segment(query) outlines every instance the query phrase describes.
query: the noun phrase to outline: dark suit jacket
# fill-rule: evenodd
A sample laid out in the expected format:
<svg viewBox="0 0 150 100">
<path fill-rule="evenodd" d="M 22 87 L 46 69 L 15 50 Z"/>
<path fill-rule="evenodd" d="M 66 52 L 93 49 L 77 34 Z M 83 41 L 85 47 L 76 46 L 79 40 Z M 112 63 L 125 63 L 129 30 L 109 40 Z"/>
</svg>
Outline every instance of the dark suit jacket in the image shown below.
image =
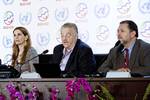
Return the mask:
<svg viewBox="0 0 150 100">
<path fill-rule="evenodd" d="M 79 39 L 78 39 L 74 48 L 72 52 L 66 65 L 65 71 L 66 73 L 79 74 L 91 73 L 95 71 L 96 71 L 96 63 L 92 50 L 88 45 L 84 43 Z M 64 48 L 62 44 L 59 44 L 61 45 L 57 45 L 54 49 L 53 56 L 53 62 L 59 64 L 60 64 L 63 54 L 63 50 Z"/>
<path fill-rule="evenodd" d="M 132 73 L 138 73 L 142 75 L 150 75 L 150 44 L 147 43 L 139 39 L 137 39 L 133 48 L 131 52 L 129 63 L 129 67 Z M 121 44 L 119 44 L 119 45 L 111 49 L 108 56 L 106 60 L 101 66 L 98 70 L 98 71 L 102 72 L 106 72 L 111 69 L 111 70 L 115 70 L 122 66 L 123 62 L 124 64 L 124 59 L 122 50 L 123 48 Z"/>
</svg>

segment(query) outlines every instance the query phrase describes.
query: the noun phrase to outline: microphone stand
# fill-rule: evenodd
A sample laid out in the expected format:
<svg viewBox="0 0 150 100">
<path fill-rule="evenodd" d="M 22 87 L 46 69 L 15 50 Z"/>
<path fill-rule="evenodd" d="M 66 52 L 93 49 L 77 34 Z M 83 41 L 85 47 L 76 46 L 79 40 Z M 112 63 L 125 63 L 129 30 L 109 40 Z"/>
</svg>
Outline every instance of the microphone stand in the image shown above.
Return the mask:
<svg viewBox="0 0 150 100">
<path fill-rule="evenodd" d="M 40 54 L 36 56 L 35 56 L 32 58 L 26 61 L 22 64 L 18 63 L 17 65 L 19 68 L 20 73 L 22 73 L 22 66 L 27 63 L 38 57 L 40 55 L 42 54 Z"/>
<path fill-rule="evenodd" d="M 43 55 L 49 52 L 48 50 L 44 50 L 41 54 L 39 54 L 36 56 L 35 56 L 32 58 L 26 61 L 22 64 L 17 64 L 17 65 L 19 68 L 20 73 L 22 73 L 22 66 L 27 63 L 40 56 L 41 55 Z"/>
</svg>

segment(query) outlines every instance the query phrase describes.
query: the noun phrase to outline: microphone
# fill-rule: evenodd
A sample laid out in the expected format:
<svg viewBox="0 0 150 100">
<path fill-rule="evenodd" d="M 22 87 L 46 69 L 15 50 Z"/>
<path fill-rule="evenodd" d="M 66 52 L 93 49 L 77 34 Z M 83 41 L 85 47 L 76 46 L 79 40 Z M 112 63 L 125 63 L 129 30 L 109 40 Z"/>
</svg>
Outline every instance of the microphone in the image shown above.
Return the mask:
<svg viewBox="0 0 150 100">
<path fill-rule="evenodd" d="M 45 50 L 40 54 L 39 54 L 36 56 L 26 61 L 21 65 L 23 65 L 32 60 L 36 58 L 41 55 L 43 55 L 49 52 L 49 50 Z"/>
<path fill-rule="evenodd" d="M 43 55 L 49 52 L 49 50 L 45 50 L 39 55 Z"/>
<path fill-rule="evenodd" d="M 115 44 L 114 47 L 118 46 L 121 42 L 120 41 L 119 39 Z"/>
<path fill-rule="evenodd" d="M 115 43 L 114 48 L 118 46 L 119 46 L 117 51 L 122 53 L 122 50 L 124 47 L 120 40 L 119 40 Z"/>
<path fill-rule="evenodd" d="M 45 50 L 40 54 L 39 54 L 36 56 L 35 56 L 32 58 L 26 61 L 22 64 L 20 64 L 22 65 L 18 64 L 15 66 L 20 66 L 20 72 L 22 72 L 21 68 L 22 66 L 30 61 L 31 61 L 36 58 L 40 56 L 41 55 L 43 55 L 49 52 L 49 50 Z"/>
</svg>

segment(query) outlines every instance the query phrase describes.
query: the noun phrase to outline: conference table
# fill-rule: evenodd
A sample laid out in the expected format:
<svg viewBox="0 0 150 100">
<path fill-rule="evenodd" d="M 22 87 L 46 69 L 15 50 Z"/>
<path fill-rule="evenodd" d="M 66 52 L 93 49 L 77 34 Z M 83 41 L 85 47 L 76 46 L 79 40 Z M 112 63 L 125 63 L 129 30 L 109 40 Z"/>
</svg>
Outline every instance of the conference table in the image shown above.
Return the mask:
<svg viewBox="0 0 150 100">
<path fill-rule="evenodd" d="M 141 77 L 137 78 L 110 78 L 93 77 L 83 78 L 89 83 L 93 90 L 96 89 L 97 86 L 102 85 L 107 86 L 108 91 L 109 91 L 114 98 L 114 100 L 142 100 L 143 96 L 144 95 L 148 85 L 149 85 L 150 81 L 150 77 L 146 78 Z M 59 92 L 57 95 L 57 96 L 59 99 L 57 100 L 65 100 L 67 95 L 66 86 L 66 82 L 72 80 L 76 80 L 80 78 L 47 78 L 37 79 L 39 78 L 31 79 L 24 79 L 16 78 L 18 79 L 12 78 L 10 79 L 0 79 L 0 85 L 1 91 L 3 91 L 6 95 L 8 100 L 9 100 L 9 95 L 5 87 L 10 83 L 19 84 L 24 84 L 26 87 L 31 89 L 33 86 L 33 85 L 37 87 L 40 92 L 42 93 L 42 98 L 39 100 L 49 100 L 50 96 L 49 88 L 50 89 L 54 88 L 60 91 Z M 80 92 L 73 94 L 75 95 L 74 100 L 88 100 L 87 96 L 87 92 L 82 88 L 81 88 Z"/>
</svg>

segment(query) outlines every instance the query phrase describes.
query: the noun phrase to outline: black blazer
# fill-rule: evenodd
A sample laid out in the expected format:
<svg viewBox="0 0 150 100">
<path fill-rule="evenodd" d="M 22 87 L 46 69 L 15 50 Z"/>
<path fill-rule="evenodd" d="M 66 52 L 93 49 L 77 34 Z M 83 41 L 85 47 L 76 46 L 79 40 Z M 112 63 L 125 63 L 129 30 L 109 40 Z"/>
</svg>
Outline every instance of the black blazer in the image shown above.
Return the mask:
<svg viewBox="0 0 150 100">
<path fill-rule="evenodd" d="M 65 72 L 68 73 L 75 74 L 73 75 L 80 74 L 87 74 L 91 73 L 96 72 L 96 61 L 91 48 L 86 44 L 79 39 L 78 39 L 74 48 L 70 56 L 66 65 Z M 60 64 L 63 54 L 63 50 L 64 48 L 62 44 L 59 44 L 61 45 L 57 45 L 54 49 L 53 54 L 53 62 L 59 64 Z"/>
<path fill-rule="evenodd" d="M 131 54 L 129 62 L 129 67 L 132 73 L 138 73 L 142 75 L 150 75 L 150 44 L 147 43 L 139 39 L 137 39 L 133 48 Z M 108 56 L 106 60 L 101 66 L 98 70 L 101 72 L 106 72 L 110 70 L 115 70 L 122 66 L 123 62 L 124 64 L 124 59 L 122 50 L 123 48 L 121 44 L 111 49 Z"/>
</svg>

